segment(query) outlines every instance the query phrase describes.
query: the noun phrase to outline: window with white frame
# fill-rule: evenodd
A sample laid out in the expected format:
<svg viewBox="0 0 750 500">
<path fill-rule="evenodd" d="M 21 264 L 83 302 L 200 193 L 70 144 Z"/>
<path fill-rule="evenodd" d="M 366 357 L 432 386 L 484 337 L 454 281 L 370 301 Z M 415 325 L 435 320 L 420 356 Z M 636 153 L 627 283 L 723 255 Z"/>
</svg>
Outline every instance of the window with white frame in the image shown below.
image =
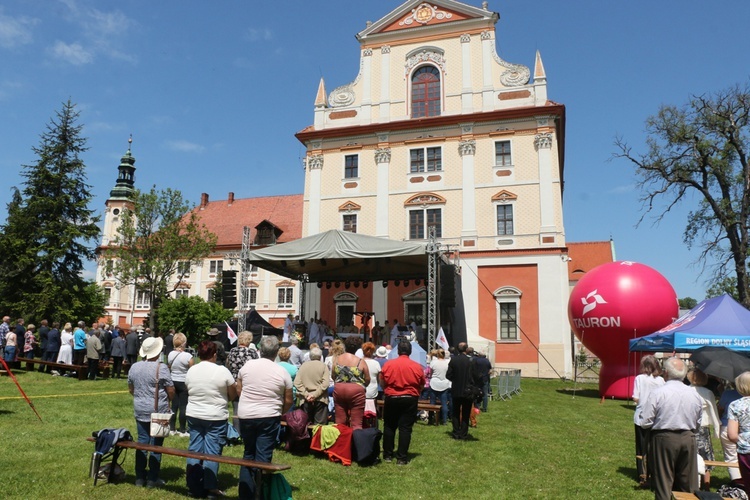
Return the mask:
<svg viewBox="0 0 750 500">
<path fill-rule="evenodd" d="M 512 166 L 511 141 L 506 140 L 495 142 L 495 166 Z"/>
<path fill-rule="evenodd" d="M 105 263 L 105 276 L 112 276 L 114 271 L 114 261 L 111 259 L 107 259 Z"/>
<path fill-rule="evenodd" d="M 245 305 L 253 307 L 257 304 L 257 287 L 249 287 L 242 290 L 244 302 L 240 305 Z"/>
<path fill-rule="evenodd" d="M 438 172 L 442 170 L 442 148 L 438 146 L 439 147 L 432 147 L 416 148 L 410 149 L 410 173 Z"/>
<path fill-rule="evenodd" d="M 497 342 L 519 342 L 519 319 L 521 291 L 513 287 L 504 287 L 495 292 L 497 320 Z"/>
<path fill-rule="evenodd" d="M 188 276 L 190 273 L 190 261 L 179 261 L 177 264 L 177 274 L 183 276 Z"/>
<path fill-rule="evenodd" d="M 278 303 L 280 308 L 293 308 L 294 291 L 294 287 L 279 287 L 277 291 L 278 295 Z"/>
<path fill-rule="evenodd" d="M 112 290 L 111 287 L 104 287 L 103 292 L 105 300 L 105 305 L 108 306 L 111 304 L 111 294 Z"/>
<path fill-rule="evenodd" d="M 442 208 L 419 208 L 409 210 L 409 239 L 424 239 L 428 237 L 430 227 L 434 227 L 436 238 L 442 238 Z"/>
<path fill-rule="evenodd" d="M 223 260 L 211 260 L 209 264 L 209 272 L 213 274 L 214 273 L 221 273 L 223 269 Z"/>
<path fill-rule="evenodd" d="M 344 178 L 349 179 L 358 177 L 358 155 L 346 155 L 344 158 Z"/>
<path fill-rule="evenodd" d="M 213 302 L 217 301 L 216 293 L 215 292 L 213 288 L 211 288 L 207 290 L 207 301 L 209 302 Z"/>
<path fill-rule="evenodd" d="M 135 304 L 136 309 L 148 309 L 150 306 L 150 292 L 146 290 L 137 290 L 136 295 L 136 306 Z"/>
<path fill-rule="evenodd" d="M 357 214 L 343 214 L 343 231 L 355 233 L 357 232 Z"/>
<path fill-rule="evenodd" d="M 178 289 L 176 290 L 175 291 L 175 298 L 178 299 L 182 297 L 188 297 L 189 295 L 189 290 L 187 289 Z"/>
<path fill-rule="evenodd" d="M 514 235 L 513 218 L 513 204 L 499 204 L 496 206 L 497 226 L 497 235 Z"/>
</svg>

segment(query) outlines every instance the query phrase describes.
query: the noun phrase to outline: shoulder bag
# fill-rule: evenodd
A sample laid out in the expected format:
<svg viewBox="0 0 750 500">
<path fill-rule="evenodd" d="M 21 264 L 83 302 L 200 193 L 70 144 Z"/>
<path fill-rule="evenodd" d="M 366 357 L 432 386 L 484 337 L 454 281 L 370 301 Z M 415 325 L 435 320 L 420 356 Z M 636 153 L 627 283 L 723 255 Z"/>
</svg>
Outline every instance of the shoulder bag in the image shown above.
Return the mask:
<svg viewBox="0 0 750 500">
<path fill-rule="evenodd" d="M 172 414 L 170 413 L 158 413 L 159 376 L 160 362 L 157 362 L 155 395 L 154 411 L 151 415 L 150 426 L 150 431 L 149 435 L 156 438 L 167 437 L 170 431 L 170 425 L 169 425 Z"/>
</svg>

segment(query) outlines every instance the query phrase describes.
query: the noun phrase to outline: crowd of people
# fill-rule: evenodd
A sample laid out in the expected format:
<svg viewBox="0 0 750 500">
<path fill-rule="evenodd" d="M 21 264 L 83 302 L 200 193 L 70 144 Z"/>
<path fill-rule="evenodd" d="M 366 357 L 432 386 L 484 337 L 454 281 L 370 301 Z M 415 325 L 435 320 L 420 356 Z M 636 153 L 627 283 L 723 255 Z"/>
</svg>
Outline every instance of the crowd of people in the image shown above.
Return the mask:
<svg viewBox="0 0 750 500">
<path fill-rule="evenodd" d="M 739 467 L 728 467 L 731 484 L 726 486 L 750 492 L 750 372 L 744 372 L 733 380 L 722 380 L 712 377 L 677 357 L 668 358 L 661 364 L 652 354 L 641 358 L 640 373 L 635 379 L 633 396 L 636 406 L 634 418 L 635 432 L 636 468 L 641 487 L 653 489 L 657 500 L 672 498 L 672 491 L 693 492 L 710 489 L 712 465 L 707 463 L 715 460 L 712 438 L 721 439 L 724 461 Z"/>
<path fill-rule="evenodd" d="M 435 417 L 439 423 L 447 424 L 450 413 L 454 439 L 468 439 L 469 416 L 466 410 L 482 404 L 481 392 L 484 385 L 482 364 L 464 342 L 451 354 L 441 349 L 432 352 L 426 367 L 411 359 L 412 344 L 409 338 L 401 338 L 395 348 L 398 356 L 388 356 L 392 346 L 363 342 L 359 336 L 328 340 L 321 345 L 313 342 L 306 351 L 301 350 L 296 337 L 284 348 L 276 336 L 262 336 L 255 346 L 251 332 L 241 332 L 232 347 L 211 330 L 197 348 L 197 361 L 186 350 L 185 336 L 180 333 L 170 334 L 172 347 L 166 354 L 165 341 L 159 337 L 147 337 L 139 347 L 138 358 L 129 369 L 128 384 L 133 397 L 139 442 L 161 444 L 164 438 L 150 438 L 147 425 L 149 413 L 173 410 L 170 435 L 189 437 L 189 451 L 220 455 L 231 431 L 237 431 L 243 443 L 245 459 L 270 463 L 274 449 L 279 443 L 282 416 L 294 409 L 303 411 L 309 423 L 345 425 L 354 431 L 375 426 L 382 420 L 384 461 L 408 465 L 412 429 L 419 415 L 418 401 L 425 397 L 441 405 L 441 410 Z M 136 459 L 136 486 L 161 487 L 160 454 L 138 451 Z M 218 479 L 218 463 L 187 460 L 187 478 L 200 474 L 203 492 L 215 497 L 223 495 Z M 253 498 L 255 494 L 254 471 L 241 468 L 239 488 L 241 498 Z M 429 380 L 433 389 L 425 390 Z M 218 351 L 226 351 L 222 360 Z"/>
</svg>

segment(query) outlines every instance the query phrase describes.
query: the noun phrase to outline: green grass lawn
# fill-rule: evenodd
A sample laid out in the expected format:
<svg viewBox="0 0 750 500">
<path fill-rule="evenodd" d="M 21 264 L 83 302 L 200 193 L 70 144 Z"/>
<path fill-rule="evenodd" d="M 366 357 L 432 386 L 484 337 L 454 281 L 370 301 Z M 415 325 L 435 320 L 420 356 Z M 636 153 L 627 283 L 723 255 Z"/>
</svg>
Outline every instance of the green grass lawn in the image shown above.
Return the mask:
<svg viewBox="0 0 750 500">
<path fill-rule="evenodd" d="M 403 468 L 387 462 L 371 467 L 344 467 L 313 455 L 296 456 L 277 450 L 273 461 L 293 465 L 284 475 L 292 486 L 295 499 L 402 498 L 571 498 L 588 499 L 653 498 L 652 493 L 635 489 L 633 405 L 622 401 L 608 400 L 601 404 L 596 386 L 578 384 L 574 397 L 572 382 L 522 379 L 522 393 L 506 401 L 491 402 L 489 412 L 479 416 L 479 427 L 471 430 L 475 441 L 456 442 L 449 438 L 449 428 L 416 424 L 411 445 L 411 463 Z M 77 499 L 82 498 L 185 498 L 184 459 L 163 455 L 162 476 L 167 482 L 166 490 L 147 490 L 134 487 L 134 454 L 129 451 L 124 464 L 128 476 L 124 484 L 100 484 L 94 487 L 88 473 L 93 444 L 84 440 L 93 431 L 106 427 L 125 427 L 135 432 L 131 400 L 125 380 L 83 381 L 22 371 L 17 377 L 44 420 L 40 423 L 8 377 L 0 377 L 0 432 L 2 447 L 0 478 L 3 498 Z M 230 497 L 237 497 L 238 467 L 221 465 L 220 482 Z M 714 487 L 728 481 L 726 470 L 714 470 L 712 483 Z M 187 448 L 188 438 L 167 438 L 165 445 Z M 241 447 L 225 448 L 224 454 L 242 456 Z M 717 458 L 721 455 L 719 442 L 715 443 Z"/>
</svg>

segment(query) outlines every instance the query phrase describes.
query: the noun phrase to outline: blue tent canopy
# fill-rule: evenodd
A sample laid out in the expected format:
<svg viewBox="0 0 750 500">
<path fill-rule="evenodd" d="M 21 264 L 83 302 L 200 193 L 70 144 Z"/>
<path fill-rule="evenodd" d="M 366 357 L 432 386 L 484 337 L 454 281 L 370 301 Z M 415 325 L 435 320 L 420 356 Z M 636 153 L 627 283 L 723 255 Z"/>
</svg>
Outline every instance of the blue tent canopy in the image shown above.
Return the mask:
<svg viewBox="0 0 750 500">
<path fill-rule="evenodd" d="M 629 351 L 668 352 L 687 352 L 706 346 L 721 346 L 732 350 L 750 352 L 750 311 L 726 294 L 719 297 L 704 300 L 688 312 L 669 325 L 656 332 L 649 335 L 631 340 L 629 344 Z"/>
</svg>

